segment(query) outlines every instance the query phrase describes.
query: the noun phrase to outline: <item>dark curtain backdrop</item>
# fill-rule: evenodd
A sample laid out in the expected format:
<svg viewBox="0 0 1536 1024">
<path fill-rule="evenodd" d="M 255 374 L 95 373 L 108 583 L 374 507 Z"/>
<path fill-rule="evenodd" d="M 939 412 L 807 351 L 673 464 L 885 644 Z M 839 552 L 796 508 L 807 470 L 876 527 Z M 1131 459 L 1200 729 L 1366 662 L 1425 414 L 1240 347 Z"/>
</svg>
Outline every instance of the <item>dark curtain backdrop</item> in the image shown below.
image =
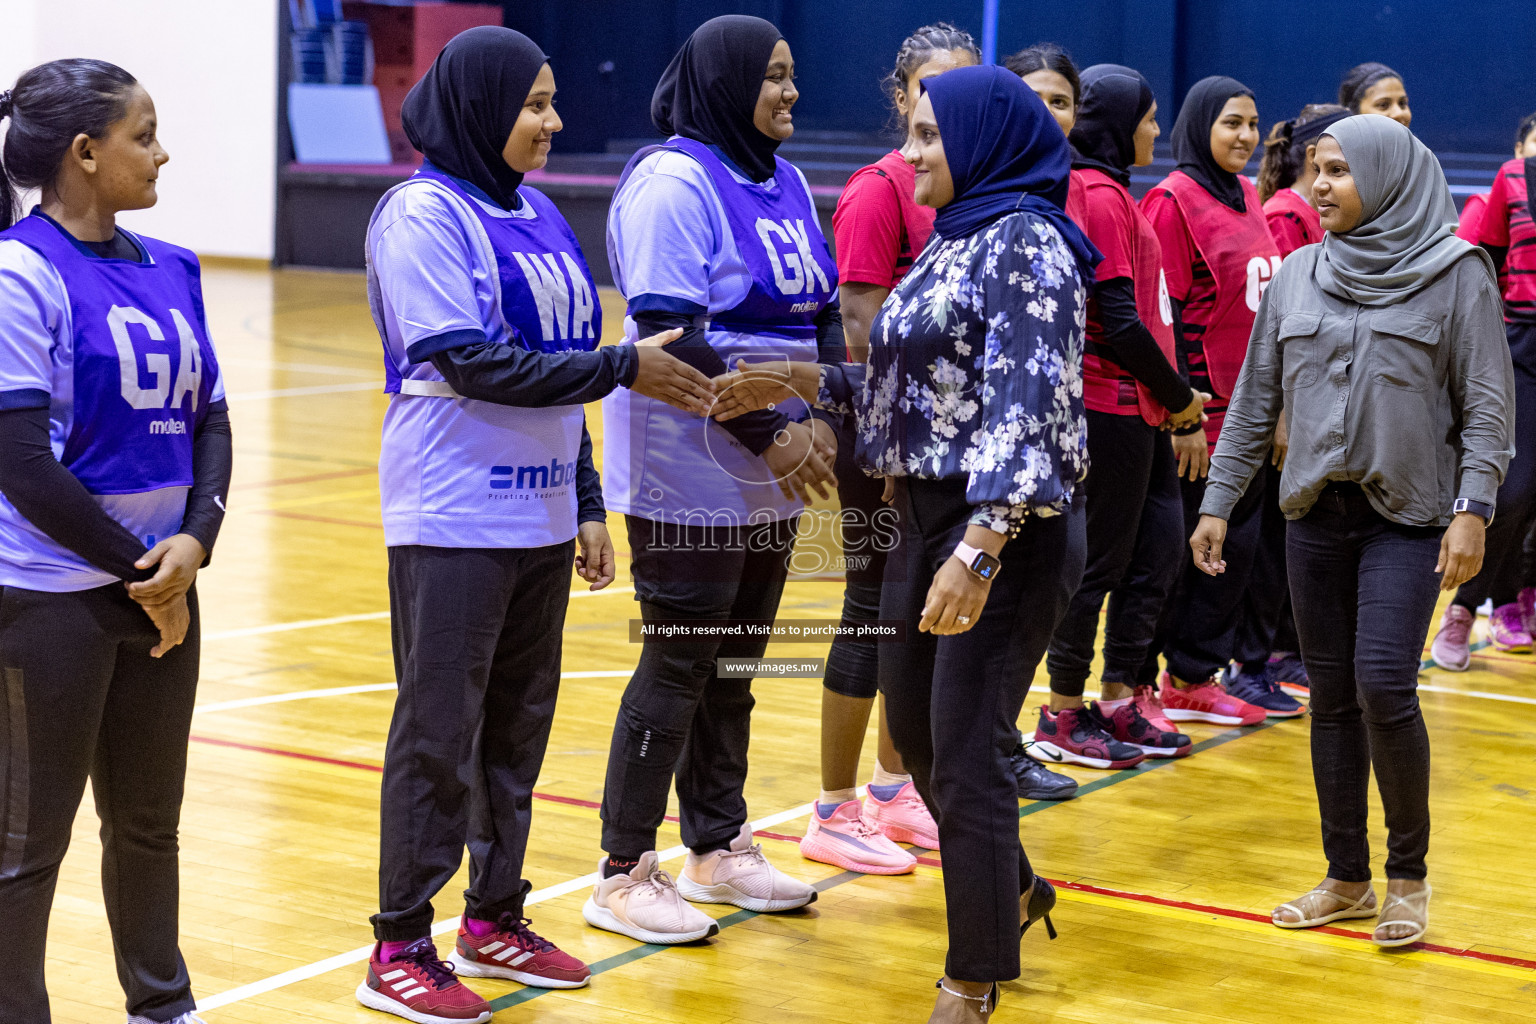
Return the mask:
<svg viewBox="0 0 1536 1024">
<path fill-rule="evenodd" d="M 1503 152 L 1511 148 L 1517 120 L 1536 108 L 1536 4 L 1525 0 L 1482 0 L 1478 4 L 1425 0 L 1343 3 L 1332 0 L 1073 0 L 1069 3 L 1001 0 L 999 56 L 1045 38 L 1065 45 L 1081 65 L 1105 61 L 1134 65 L 1146 75 L 1157 92 L 1165 131 L 1186 88 L 1201 77 L 1221 73 L 1241 79 L 1255 90 L 1264 129 L 1310 102 L 1334 101 L 1339 79 L 1349 66 L 1365 60 L 1383 61 L 1404 73 L 1414 110 L 1414 129 L 1429 146 L 1443 152 Z M 506 23 L 533 37 L 554 60 L 566 128 L 560 146 L 567 151 L 601 151 L 608 139 L 650 136 L 649 99 L 655 82 L 678 45 L 698 23 L 720 13 L 748 13 L 779 24 L 794 49 L 802 95 L 796 123 L 807 129 L 871 132 L 889 124 L 889 111 L 878 86 L 904 36 L 919 24 L 946 18 L 980 36 L 981 0 L 505 0 Z"/>
</svg>

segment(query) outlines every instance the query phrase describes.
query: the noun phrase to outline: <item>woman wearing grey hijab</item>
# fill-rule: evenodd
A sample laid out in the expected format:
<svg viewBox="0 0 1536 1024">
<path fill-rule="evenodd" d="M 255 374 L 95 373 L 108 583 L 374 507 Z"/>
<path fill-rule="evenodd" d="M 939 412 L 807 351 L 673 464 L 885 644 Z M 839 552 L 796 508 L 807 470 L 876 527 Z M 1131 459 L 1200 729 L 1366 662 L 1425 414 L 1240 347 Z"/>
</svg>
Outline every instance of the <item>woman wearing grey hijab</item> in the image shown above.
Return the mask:
<svg viewBox="0 0 1536 1024">
<path fill-rule="evenodd" d="M 1454 236 L 1458 217 L 1437 159 L 1407 129 L 1388 117 L 1352 116 L 1334 125 L 1317 143 L 1315 193 L 1326 237 L 1287 259 L 1263 296 L 1248 352 L 1212 463 L 1201 519 L 1190 541 L 1198 569 L 1220 574 L 1227 517 L 1264 462 L 1282 408 L 1290 425 L 1290 447 L 1280 483 L 1292 596 L 1303 661 L 1311 678 L 1312 754 L 1328 874 L 1316 889 L 1275 909 L 1271 921 L 1282 928 L 1306 928 L 1345 918 L 1378 917 L 1367 840 L 1367 787 L 1373 765 L 1387 823 L 1386 894 L 1372 939 L 1380 946 L 1402 946 L 1422 939 L 1428 921 L 1429 744 L 1416 693 L 1419 660 L 1439 589 L 1451 590 L 1478 571 L 1497 490 L 1512 454 L 1513 375 L 1493 268 L 1487 254 Z"/>
</svg>

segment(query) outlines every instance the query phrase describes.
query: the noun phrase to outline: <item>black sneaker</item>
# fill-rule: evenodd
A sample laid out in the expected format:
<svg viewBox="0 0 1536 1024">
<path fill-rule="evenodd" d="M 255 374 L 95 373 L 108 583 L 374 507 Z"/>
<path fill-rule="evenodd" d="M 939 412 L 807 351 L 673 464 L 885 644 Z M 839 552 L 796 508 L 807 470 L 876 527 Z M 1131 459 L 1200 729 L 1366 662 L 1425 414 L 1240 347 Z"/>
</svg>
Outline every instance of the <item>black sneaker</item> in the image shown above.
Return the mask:
<svg viewBox="0 0 1536 1024">
<path fill-rule="evenodd" d="M 1067 776 L 1052 772 L 1028 755 L 1025 743 L 1021 742 L 1009 758 L 1016 781 L 1019 799 L 1036 800 L 1065 800 L 1075 796 L 1078 789 L 1077 781 Z"/>
<path fill-rule="evenodd" d="M 1268 662 L 1266 671 L 1268 678 L 1283 690 L 1295 697 L 1310 697 L 1310 680 L 1299 654 L 1289 653 L 1272 657 Z"/>
</svg>

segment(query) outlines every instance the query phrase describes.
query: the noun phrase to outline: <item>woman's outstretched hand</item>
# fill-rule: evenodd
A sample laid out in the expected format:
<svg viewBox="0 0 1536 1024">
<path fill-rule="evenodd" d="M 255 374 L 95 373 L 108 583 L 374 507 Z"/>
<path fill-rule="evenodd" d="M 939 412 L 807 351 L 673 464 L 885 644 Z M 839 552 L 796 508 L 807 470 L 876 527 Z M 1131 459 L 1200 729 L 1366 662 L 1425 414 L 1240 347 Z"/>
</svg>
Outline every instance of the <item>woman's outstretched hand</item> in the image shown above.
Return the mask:
<svg viewBox="0 0 1536 1024">
<path fill-rule="evenodd" d="M 666 352 L 663 347 L 683 336 L 683 329 L 674 329 L 638 340 L 635 344 L 639 361 L 639 369 L 635 379 L 628 387 L 631 391 L 669 404 L 682 411 L 701 416 L 709 416 L 716 392 L 714 386 L 703 373 Z"/>
<path fill-rule="evenodd" d="M 749 363 L 745 360 L 738 360 L 736 370 L 717 377 L 711 382 L 717 394 L 713 415 L 716 420 L 729 420 L 749 412 L 771 408 L 777 404 L 797 397 L 813 405 L 820 388 L 820 364 L 777 357 L 768 361 Z"/>
</svg>

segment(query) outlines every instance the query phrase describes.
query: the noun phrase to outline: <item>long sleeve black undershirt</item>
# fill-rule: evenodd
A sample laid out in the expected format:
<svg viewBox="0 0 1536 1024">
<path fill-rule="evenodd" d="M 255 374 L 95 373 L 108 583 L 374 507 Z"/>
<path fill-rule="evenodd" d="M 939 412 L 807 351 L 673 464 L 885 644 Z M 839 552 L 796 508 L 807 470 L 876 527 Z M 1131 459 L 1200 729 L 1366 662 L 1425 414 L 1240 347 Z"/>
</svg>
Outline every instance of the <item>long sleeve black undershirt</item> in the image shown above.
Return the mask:
<svg viewBox="0 0 1536 1024">
<path fill-rule="evenodd" d="M 629 346 L 610 346 L 590 351 L 574 351 L 554 353 L 534 352 L 520 346 L 488 342 L 481 333 L 466 331 L 427 340 L 411 347 L 408 357 L 415 361 L 428 359 L 459 396 L 501 405 L 530 408 L 583 404 L 603 398 L 617 387 L 632 384 L 639 370 L 638 353 Z"/>
<path fill-rule="evenodd" d="M 580 448 L 577 464 L 576 487 L 578 510 L 578 524 L 584 524 L 590 521 L 606 522 L 606 511 L 602 495 L 602 483 L 593 458 L 593 445 L 585 423 L 582 428 Z"/>
<path fill-rule="evenodd" d="M 1095 283 L 1094 294 L 1099 322 L 1103 329 L 1099 343 L 1109 348 L 1113 359 L 1150 390 L 1154 398 L 1166 409 L 1175 412 L 1186 408 L 1193 399 L 1193 391 L 1169 361 L 1138 314 L 1132 280 L 1127 277 L 1117 277 Z"/>
<path fill-rule="evenodd" d="M 53 454 L 49 434 L 49 408 L 41 407 L 0 411 L 0 490 L 19 513 L 43 534 L 106 573 L 131 582 L 146 580 L 154 576 L 156 569 L 139 569 L 133 564 L 146 550 L 142 541 L 109 516 L 95 498 Z M 193 480 L 181 531 L 197 538 L 210 555 L 222 522 L 232 463 L 232 449 L 227 406 L 223 401 L 211 405 L 194 438 Z"/>
<path fill-rule="evenodd" d="M 1173 318 L 1173 327 L 1175 342 L 1175 351 L 1177 359 L 1177 369 L 1182 379 L 1189 381 L 1188 355 L 1189 351 L 1184 333 L 1182 316 L 1184 305 L 1183 301 L 1170 299 L 1170 307 Z M 1183 436 L 1203 431 L 1203 424 L 1197 423 L 1190 426 L 1175 429 L 1173 433 Z"/>
<path fill-rule="evenodd" d="M 1482 247 L 1490 256 L 1494 263 L 1496 279 L 1503 272 L 1508 252 L 1508 247 L 1492 245 L 1484 243 Z"/>
</svg>

